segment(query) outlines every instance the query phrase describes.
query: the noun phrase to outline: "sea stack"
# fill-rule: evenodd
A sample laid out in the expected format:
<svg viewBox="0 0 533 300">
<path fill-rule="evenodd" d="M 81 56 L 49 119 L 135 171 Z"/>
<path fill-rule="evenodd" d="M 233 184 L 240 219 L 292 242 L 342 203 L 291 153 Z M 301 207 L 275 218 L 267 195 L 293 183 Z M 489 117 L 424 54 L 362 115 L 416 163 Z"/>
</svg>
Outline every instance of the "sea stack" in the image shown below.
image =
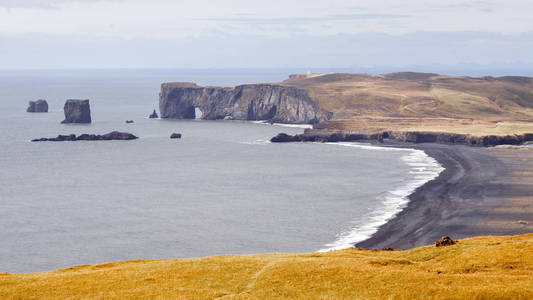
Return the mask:
<svg viewBox="0 0 533 300">
<path fill-rule="evenodd" d="M 157 114 L 155 109 L 154 108 L 153 113 L 148 117 L 151 118 L 158 118 L 158 114 Z"/>
<path fill-rule="evenodd" d="M 29 105 L 27 109 L 27 112 L 48 112 L 48 104 L 46 100 L 40 99 L 36 101 L 29 101 Z"/>
<path fill-rule="evenodd" d="M 60 123 L 91 123 L 91 117 L 89 101 L 88 99 L 84 100 L 70 99 L 65 102 L 64 109 L 65 119 Z"/>
</svg>

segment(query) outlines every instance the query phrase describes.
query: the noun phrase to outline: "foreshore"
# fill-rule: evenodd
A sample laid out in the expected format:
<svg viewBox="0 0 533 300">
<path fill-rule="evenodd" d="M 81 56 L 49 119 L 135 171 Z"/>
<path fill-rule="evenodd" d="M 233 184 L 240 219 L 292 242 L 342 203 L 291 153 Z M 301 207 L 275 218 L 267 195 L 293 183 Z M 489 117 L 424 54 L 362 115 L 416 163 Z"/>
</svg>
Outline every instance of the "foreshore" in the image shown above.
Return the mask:
<svg viewBox="0 0 533 300">
<path fill-rule="evenodd" d="M 407 249 L 430 244 L 445 235 L 458 239 L 487 235 L 512 235 L 533 232 L 533 196 L 533 171 L 533 149 L 507 148 L 486 148 L 437 144 L 401 144 L 395 143 L 390 145 L 396 147 L 405 147 L 423 150 L 430 156 L 437 160 L 445 169 L 437 178 L 426 183 L 409 196 L 409 202 L 403 210 L 385 224 L 370 238 L 354 245 L 359 248 L 384 248 Z"/>
</svg>

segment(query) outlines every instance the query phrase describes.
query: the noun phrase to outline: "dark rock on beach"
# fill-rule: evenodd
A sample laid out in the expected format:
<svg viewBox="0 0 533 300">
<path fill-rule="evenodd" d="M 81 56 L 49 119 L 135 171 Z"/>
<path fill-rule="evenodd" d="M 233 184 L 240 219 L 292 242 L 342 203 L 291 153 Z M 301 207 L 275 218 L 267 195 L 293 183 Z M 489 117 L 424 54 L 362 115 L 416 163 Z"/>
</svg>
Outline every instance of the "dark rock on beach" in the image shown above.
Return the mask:
<svg viewBox="0 0 533 300">
<path fill-rule="evenodd" d="M 48 104 L 46 100 L 40 99 L 41 100 L 33 101 L 29 101 L 29 105 L 27 109 L 27 112 L 48 112 Z"/>
<path fill-rule="evenodd" d="M 172 139 L 181 139 L 182 136 L 181 133 L 172 133 L 170 137 Z"/>
<path fill-rule="evenodd" d="M 88 99 L 84 100 L 70 99 L 65 102 L 64 109 L 65 119 L 60 123 L 91 123 L 91 115 L 89 101 Z"/>
<path fill-rule="evenodd" d="M 54 138 L 45 138 L 35 139 L 31 142 L 52 141 L 89 141 L 112 140 L 133 140 L 139 138 L 131 133 L 129 133 L 114 131 L 103 135 L 87 134 L 82 134 L 78 136 L 74 134 L 68 135 L 59 135 Z"/>
<path fill-rule="evenodd" d="M 438 247 L 444 246 L 448 246 L 456 244 L 456 241 L 452 240 L 451 238 L 447 236 L 443 236 L 442 238 L 435 242 L 435 246 Z"/>
<path fill-rule="evenodd" d="M 152 114 L 149 115 L 149 118 L 158 118 L 158 114 L 157 114 L 155 109 L 154 109 Z"/>
</svg>

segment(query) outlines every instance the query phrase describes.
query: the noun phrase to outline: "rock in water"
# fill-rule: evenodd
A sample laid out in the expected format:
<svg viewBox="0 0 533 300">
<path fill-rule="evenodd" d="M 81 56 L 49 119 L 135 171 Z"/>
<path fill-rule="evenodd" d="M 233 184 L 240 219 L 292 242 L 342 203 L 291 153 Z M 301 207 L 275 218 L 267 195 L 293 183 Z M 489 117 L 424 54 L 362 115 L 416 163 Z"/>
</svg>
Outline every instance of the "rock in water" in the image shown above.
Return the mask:
<svg viewBox="0 0 533 300">
<path fill-rule="evenodd" d="M 114 131 L 109 133 L 108 133 L 101 136 L 102 138 L 102 140 L 131 140 L 139 138 L 130 133 Z"/>
<path fill-rule="evenodd" d="M 27 112 L 48 112 L 48 104 L 46 100 L 45 100 L 39 99 L 41 100 L 33 101 L 29 101 L 29 107 L 27 108 Z"/>
<path fill-rule="evenodd" d="M 171 133 L 173 134 L 169 137 L 172 139 L 181 139 L 182 136 L 181 133 Z"/>
<path fill-rule="evenodd" d="M 153 113 L 148 117 L 151 118 L 158 118 L 158 114 L 157 114 L 155 109 L 154 108 Z"/>
<path fill-rule="evenodd" d="M 45 138 L 35 139 L 31 142 L 52 141 L 81 141 L 83 140 L 88 141 L 111 140 L 133 140 L 138 138 L 138 137 L 130 133 L 114 131 L 103 135 L 87 134 L 82 134 L 78 136 L 73 134 L 69 135 L 59 135 L 55 138 Z"/>
<path fill-rule="evenodd" d="M 292 142 L 298 142 L 303 141 L 297 135 L 293 136 L 289 135 L 285 133 L 281 133 L 276 136 L 272 138 L 271 137 L 271 142 L 277 143 Z"/>
<path fill-rule="evenodd" d="M 444 246 L 448 246 L 456 244 L 456 241 L 452 240 L 451 238 L 447 236 L 443 236 L 442 238 L 435 242 L 435 246 L 438 247 Z"/>
<path fill-rule="evenodd" d="M 88 99 L 84 100 L 68 99 L 65 104 L 64 107 L 65 120 L 60 123 L 91 123 L 91 115 L 89 101 Z"/>
</svg>

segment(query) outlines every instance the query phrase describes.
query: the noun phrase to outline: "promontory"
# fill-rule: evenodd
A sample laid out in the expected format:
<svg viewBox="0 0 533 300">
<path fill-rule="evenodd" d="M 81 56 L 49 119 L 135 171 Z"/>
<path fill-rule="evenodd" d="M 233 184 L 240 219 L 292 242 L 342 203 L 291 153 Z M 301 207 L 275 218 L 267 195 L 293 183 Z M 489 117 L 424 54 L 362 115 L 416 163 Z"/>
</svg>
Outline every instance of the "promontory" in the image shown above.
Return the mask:
<svg viewBox="0 0 533 300">
<path fill-rule="evenodd" d="M 221 119 L 252 120 L 266 120 L 274 122 L 301 124 L 305 123 L 310 124 L 317 123 L 331 119 L 333 115 L 330 111 L 321 108 L 311 98 L 305 89 L 279 84 L 259 84 L 241 85 L 234 88 L 216 87 L 204 87 L 191 83 L 162 83 L 159 104 L 162 118 L 194 119 L 199 117 L 210 120 Z"/>
</svg>

